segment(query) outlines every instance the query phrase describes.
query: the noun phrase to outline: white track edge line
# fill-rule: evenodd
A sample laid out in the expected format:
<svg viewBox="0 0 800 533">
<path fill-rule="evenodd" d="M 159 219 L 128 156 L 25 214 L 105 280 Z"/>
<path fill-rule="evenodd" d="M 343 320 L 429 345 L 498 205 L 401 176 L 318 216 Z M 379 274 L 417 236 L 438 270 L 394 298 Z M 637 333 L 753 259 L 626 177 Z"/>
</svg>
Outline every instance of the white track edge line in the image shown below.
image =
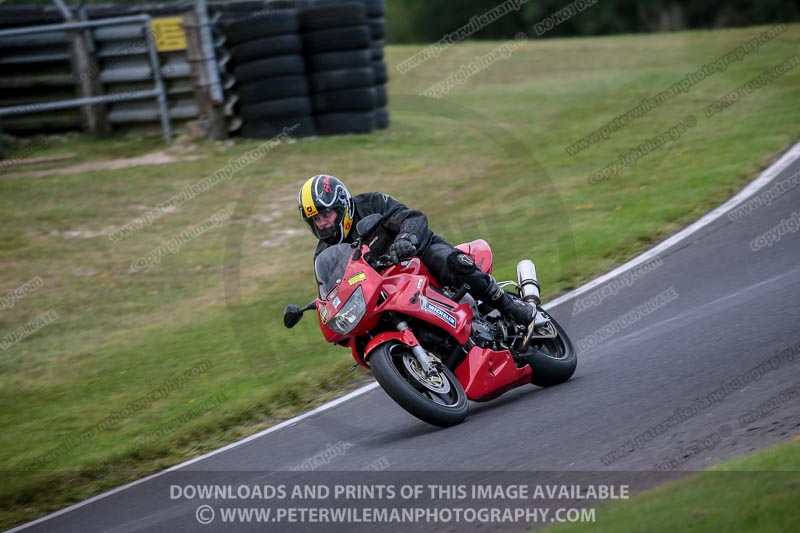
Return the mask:
<svg viewBox="0 0 800 533">
<path fill-rule="evenodd" d="M 708 225 L 752 196 L 793 163 L 800 158 L 800 142 L 798 142 L 735 196 L 700 219 L 654 247 L 615 269 L 548 303 L 545 307 L 554 307 L 606 282 L 616 276 L 652 258 Z M 294 424 L 304 419 L 337 406 L 376 388 L 378 384 L 372 383 L 322 405 L 312 410 L 285 421 L 248 437 L 146 477 L 108 491 L 83 501 L 7 531 L 6 533 L 13 533 L 72 511 L 89 504 L 171 472 L 175 471 Z"/>
<path fill-rule="evenodd" d="M 304 419 L 337 406 L 378 387 L 378 383 L 370 383 L 343 396 L 326 403 L 314 409 L 240 440 L 225 446 L 143 478 L 115 488 L 60 510 L 44 516 L 31 522 L 23 524 L 5 532 L 6 533 L 13 533 L 75 510 L 99 500 L 113 495 L 171 472 L 175 471 L 251 441 L 270 433 L 274 432 L 297 423 Z"/>
<path fill-rule="evenodd" d="M 704 227 L 710 224 L 740 204 L 747 200 L 798 159 L 800 159 L 800 142 L 798 142 L 771 166 L 762 172 L 758 178 L 750 183 L 736 195 L 692 224 L 626 263 L 566 294 L 548 303 L 545 307 L 555 306 L 603 284 L 624 272 L 655 257 Z"/>
</svg>

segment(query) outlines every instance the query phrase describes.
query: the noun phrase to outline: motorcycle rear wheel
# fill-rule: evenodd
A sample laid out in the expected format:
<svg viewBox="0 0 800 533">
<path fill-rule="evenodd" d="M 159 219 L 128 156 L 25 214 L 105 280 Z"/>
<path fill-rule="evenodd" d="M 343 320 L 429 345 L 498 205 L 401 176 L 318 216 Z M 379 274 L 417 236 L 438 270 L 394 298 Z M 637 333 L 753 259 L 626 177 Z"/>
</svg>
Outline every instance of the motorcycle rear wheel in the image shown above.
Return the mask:
<svg viewBox="0 0 800 533">
<path fill-rule="evenodd" d="M 373 374 L 378 382 L 390 397 L 408 412 L 423 421 L 441 427 L 450 427 L 463 421 L 468 412 L 468 400 L 461 384 L 449 369 L 444 366 L 435 379 L 426 381 L 414 372 L 410 365 L 416 364 L 416 359 L 409 361 L 408 357 L 414 357 L 410 349 L 400 342 L 388 342 L 378 347 L 372 354 L 369 361 Z"/>
<path fill-rule="evenodd" d="M 558 324 L 556 320 L 550 317 L 551 322 L 556 329 L 557 335 L 554 339 L 533 340 L 526 353 L 527 357 L 532 369 L 531 384 L 541 387 L 549 387 L 563 383 L 570 379 L 574 373 L 577 365 L 577 354 L 565 330 Z"/>
</svg>

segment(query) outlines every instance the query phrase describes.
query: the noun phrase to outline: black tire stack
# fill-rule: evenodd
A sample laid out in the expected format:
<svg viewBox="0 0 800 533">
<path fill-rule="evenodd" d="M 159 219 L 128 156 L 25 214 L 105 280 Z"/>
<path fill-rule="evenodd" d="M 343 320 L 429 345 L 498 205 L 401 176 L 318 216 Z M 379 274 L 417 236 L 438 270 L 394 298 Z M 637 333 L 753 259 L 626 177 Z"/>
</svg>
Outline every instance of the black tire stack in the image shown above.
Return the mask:
<svg viewBox="0 0 800 533">
<path fill-rule="evenodd" d="M 296 9 L 271 9 L 248 13 L 224 24 L 225 33 L 230 41 L 235 76 L 238 82 L 239 112 L 243 121 L 242 134 L 247 137 L 260 138 L 272 138 L 285 131 L 294 137 L 314 136 L 315 130 L 303 51 L 303 43 L 299 33 L 299 15 Z"/>
<path fill-rule="evenodd" d="M 371 31 L 371 56 L 376 88 L 376 108 L 374 112 L 376 128 L 381 129 L 389 128 L 389 121 L 388 97 L 386 85 L 388 81 L 388 69 L 384 59 L 386 27 L 385 16 L 385 0 L 362 0 L 365 6 L 367 17 L 367 21 Z"/>
<path fill-rule="evenodd" d="M 334 2 L 326 1 L 306 8 L 300 13 L 300 23 L 303 36 L 306 61 L 312 94 L 311 98 L 316 120 L 317 131 L 321 134 L 370 133 L 375 127 L 376 94 L 371 45 L 371 31 L 367 23 L 366 10 L 363 2 Z"/>
</svg>

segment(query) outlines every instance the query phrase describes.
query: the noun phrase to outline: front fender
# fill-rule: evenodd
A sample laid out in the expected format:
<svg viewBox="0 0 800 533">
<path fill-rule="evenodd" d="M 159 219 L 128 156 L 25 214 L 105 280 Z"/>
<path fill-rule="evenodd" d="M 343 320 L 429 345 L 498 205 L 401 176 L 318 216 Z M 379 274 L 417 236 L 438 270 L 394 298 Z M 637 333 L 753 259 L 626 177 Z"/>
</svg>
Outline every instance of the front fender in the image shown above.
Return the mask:
<svg viewBox="0 0 800 533">
<path fill-rule="evenodd" d="M 364 360 L 368 362 L 370 354 L 379 346 L 389 341 L 396 340 L 410 347 L 419 345 L 419 342 L 416 338 L 411 329 L 407 329 L 403 331 L 392 331 L 380 333 L 370 340 L 364 351 Z"/>
</svg>

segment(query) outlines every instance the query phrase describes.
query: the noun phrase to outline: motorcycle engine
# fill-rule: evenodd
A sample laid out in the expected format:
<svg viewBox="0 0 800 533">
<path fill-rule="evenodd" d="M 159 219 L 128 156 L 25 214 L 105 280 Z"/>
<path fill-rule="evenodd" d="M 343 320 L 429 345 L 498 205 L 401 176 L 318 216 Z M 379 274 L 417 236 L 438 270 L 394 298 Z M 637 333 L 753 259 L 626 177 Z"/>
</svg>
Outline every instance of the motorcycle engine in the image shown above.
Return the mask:
<svg viewBox="0 0 800 533">
<path fill-rule="evenodd" d="M 483 320 L 474 319 L 472 323 L 472 339 L 474 343 L 482 348 L 493 348 L 495 343 L 495 334 L 492 326 L 482 321 Z"/>
</svg>

